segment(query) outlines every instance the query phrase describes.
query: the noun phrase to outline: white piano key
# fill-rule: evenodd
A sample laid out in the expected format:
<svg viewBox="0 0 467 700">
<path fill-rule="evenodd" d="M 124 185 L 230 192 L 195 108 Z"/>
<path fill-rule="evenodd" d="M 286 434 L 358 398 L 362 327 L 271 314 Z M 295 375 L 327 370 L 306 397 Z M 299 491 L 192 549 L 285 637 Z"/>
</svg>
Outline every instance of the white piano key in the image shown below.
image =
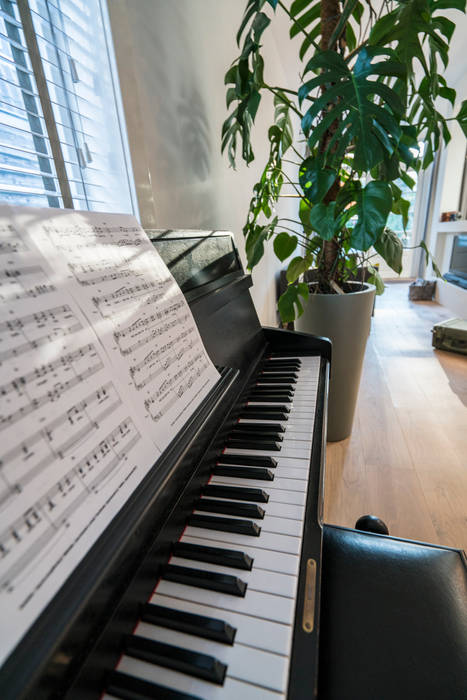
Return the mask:
<svg viewBox="0 0 467 700">
<path fill-rule="evenodd" d="M 227 665 L 227 672 L 228 676 L 242 681 L 264 686 L 271 690 L 282 692 L 286 691 L 288 661 L 285 657 L 244 645 L 237 642 L 232 646 L 142 622 L 140 622 L 135 629 L 135 634 L 164 643 L 180 647 L 211 656 Z"/>
<path fill-rule="evenodd" d="M 252 425 L 264 423 L 265 424 L 275 424 L 279 423 L 287 430 L 290 428 L 300 431 L 307 435 L 307 436 L 311 443 L 310 424 L 307 418 L 302 418 L 298 417 L 290 418 L 286 421 L 280 421 L 272 419 L 258 419 L 242 418 L 239 422 L 240 425 L 244 423 Z"/>
<path fill-rule="evenodd" d="M 303 523 L 304 515 L 304 507 L 290 504 L 286 502 L 277 503 L 270 498 L 267 504 L 261 504 L 261 505 L 269 516 L 274 516 L 284 518 L 289 518 Z M 261 524 L 259 520 L 257 524 Z"/>
<path fill-rule="evenodd" d="M 258 539 L 261 539 L 261 535 L 265 532 L 275 533 L 300 537 L 302 533 L 302 523 L 296 521 L 296 520 L 279 517 L 266 514 L 262 520 L 257 519 L 255 522 L 261 529 L 261 533 Z M 245 518 L 241 516 L 225 515 L 209 511 L 201 511 L 195 510 L 194 514 L 205 516 L 213 516 L 217 518 L 230 518 L 240 520 L 250 520 L 250 518 Z"/>
<path fill-rule="evenodd" d="M 256 451 L 231 448 L 225 450 L 225 454 L 246 455 L 254 457 L 259 455 L 264 456 L 271 456 L 277 461 L 277 467 L 286 467 L 309 468 L 309 456 L 301 457 L 294 457 L 283 455 L 281 451 L 278 452 Z M 218 460 L 218 464 L 222 464 L 222 454 Z"/>
<path fill-rule="evenodd" d="M 256 616 L 263 619 L 286 624 L 292 624 L 294 608 L 295 603 L 290 598 L 252 590 L 243 598 L 194 587 L 161 579 L 157 585 L 156 592 L 208 605 L 215 607 Z"/>
<path fill-rule="evenodd" d="M 290 518 L 302 522 L 304 517 L 304 509 L 302 506 L 289 504 L 285 502 L 280 503 L 276 502 L 270 498 L 267 503 L 257 503 L 268 515 L 286 518 Z M 219 499 L 226 503 L 236 502 L 237 503 L 247 503 L 244 501 L 239 501 L 234 498 L 230 499 Z M 208 495 L 200 497 L 206 503 L 215 498 Z M 258 524 L 261 525 L 261 521 L 257 520 Z"/>
<path fill-rule="evenodd" d="M 269 482 L 263 482 L 263 486 L 262 489 L 269 495 L 269 499 L 268 503 L 274 502 L 277 503 L 301 505 L 304 505 L 306 500 L 306 493 L 304 492 L 276 489 L 277 488 L 269 490 L 267 483 Z M 214 478 L 212 478 L 209 483 L 214 485 Z M 260 503 L 259 504 L 262 508 L 268 504 Z M 235 485 L 232 483 L 230 484 L 230 478 L 228 483 L 222 485 Z M 215 477 L 222 479 L 228 479 L 228 477 Z"/>
<path fill-rule="evenodd" d="M 268 491 L 269 497 L 269 503 L 275 502 L 283 504 L 289 504 L 304 505 L 306 501 L 306 491 L 301 492 L 288 490 L 273 489 L 270 491 Z"/>
<path fill-rule="evenodd" d="M 277 572 L 294 575 L 298 575 L 299 561 L 299 557 L 296 555 L 280 552 L 263 549 L 255 546 L 253 542 L 246 547 L 242 548 L 243 551 L 254 559 L 254 566 Z M 207 540 L 202 537 L 195 537 L 187 535 L 186 530 L 180 541 L 204 546 L 219 547 L 231 550 L 239 550 L 238 546 L 232 543 L 209 540 Z M 256 538 L 249 538 L 252 540 Z"/>
<path fill-rule="evenodd" d="M 185 559 L 181 557 L 173 556 L 170 560 L 170 564 L 208 571 L 211 571 L 235 576 L 239 578 L 244 582 L 248 584 L 247 595 L 249 590 L 254 590 L 294 598 L 296 586 L 296 578 L 297 577 L 261 569 L 255 564 L 252 571 L 241 570 L 209 563 Z"/>
<path fill-rule="evenodd" d="M 123 656 L 118 665 L 117 670 L 154 683 L 182 692 L 195 695 L 205 700 L 249 700 L 278 700 L 285 696 L 273 691 L 269 691 L 263 687 L 243 682 L 227 677 L 223 686 L 220 686 L 197 679 L 190 676 L 126 656 Z"/>
<path fill-rule="evenodd" d="M 260 537 L 254 537 L 228 532 L 224 532 L 191 526 L 187 526 L 184 535 L 202 538 L 208 540 L 213 540 L 232 543 L 243 549 L 248 548 L 254 539 L 254 546 L 265 549 L 298 555 L 300 551 L 300 538 L 288 535 L 284 535 L 262 531 Z"/>
<path fill-rule="evenodd" d="M 294 445 L 285 445 L 281 442 L 281 448 L 278 452 L 262 449 L 254 449 L 256 450 L 233 447 L 228 447 L 224 450 L 224 454 L 239 454 L 253 457 L 260 456 L 272 456 L 275 458 L 281 456 L 284 458 L 288 457 L 293 458 L 305 459 L 309 458 L 310 448 Z"/>
<path fill-rule="evenodd" d="M 194 603 L 190 600 L 183 600 L 156 593 L 150 599 L 151 603 L 180 611 L 219 619 L 232 626 L 236 629 L 235 641 L 244 644 L 275 653 L 285 655 L 289 654 L 292 635 L 292 628 L 284 624 L 261 619 L 241 613 L 237 613 L 218 608 L 208 607 L 198 603 Z"/>
<path fill-rule="evenodd" d="M 296 491 L 301 493 L 305 493 L 307 488 L 307 479 L 296 479 L 276 477 L 272 481 L 268 481 L 252 479 L 247 479 L 236 477 L 213 476 L 208 484 L 217 485 L 224 485 L 239 486 L 255 488 L 259 488 L 266 491 L 271 494 L 276 489 L 283 491 Z M 274 472 L 273 468 L 271 471 Z"/>
<path fill-rule="evenodd" d="M 309 464 L 305 465 L 298 468 L 294 468 L 282 466 L 278 465 L 278 466 L 275 470 L 275 474 L 278 478 L 282 478 L 304 480 L 308 481 Z"/>
</svg>

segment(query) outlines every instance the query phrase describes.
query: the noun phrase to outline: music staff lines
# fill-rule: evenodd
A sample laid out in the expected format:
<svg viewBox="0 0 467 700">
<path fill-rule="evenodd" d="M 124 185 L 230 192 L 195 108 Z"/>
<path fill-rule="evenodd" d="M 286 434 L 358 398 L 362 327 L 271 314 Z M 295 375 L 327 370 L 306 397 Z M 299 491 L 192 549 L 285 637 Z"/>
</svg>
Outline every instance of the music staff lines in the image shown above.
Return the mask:
<svg viewBox="0 0 467 700">
<path fill-rule="evenodd" d="M 73 239 L 73 250 L 79 247 L 89 247 L 90 244 L 94 245 L 97 241 L 101 244 L 116 245 L 129 245 L 133 246 L 138 245 L 142 242 L 141 235 L 141 229 L 136 226 L 113 226 L 109 224 L 101 225 L 97 225 L 86 223 L 85 225 L 81 224 L 74 224 L 68 225 L 65 229 L 63 226 L 57 227 L 53 225 L 44 224 L 43 229 L 49 236 L 59 235 L 61 241 L 67 239 Z M 133 234 L 134 238 L 126 239 L 122 239 L 108 243 L 108 234 L 115 234 Z M 79 243 L 84 239 L 85 243 Z M 98 239 L 103 238 L 102 242 Z"/>
<path fill-rule="evenodd" d="M 55 401 L 68 391 L 104 367 L 93 345 L 89 344 L 72 353 L 63 356 L 54 362 L 42 366 L 25 375 L 18 377 L 4 385 L 0 387 L 0 396 L 4 397 L 13 392 L 20 397 L 25 396 L 28 402 L 10 414 L 0 416 L 0 431 L 40 408 L 42 406 Z M 39 380 L 43 383 L 47 382 L 43 378 L 58 369 L 75 372 L 75 376 L 64 381 L 58 381 L 45 393 L 37 397 L 31 398 L 28 394 L 28 383 Z M 97 357 L 97 363 L 88 366 L 84 371 L 75 370 L 74 362 L 89 358 Z"/>
<path fill-rule="evenodd" d="M 187 390 L 191 388 L 198 377 L 200 377 L 208 366 L 207 360 L 202 361 L 205 353 L 199 352 L 176 373 L 171 377 L 163 382 L 155 393 L 144 402 L 145 407 L 154 422 L 161 419 L 166 411 L 175 404 Z M 178 388 L 174 391 L 174 387 L 198 362 L 200 363 L 196 370 L 190 373 L 185 382 L 179 384 Z M 160 402 L 164 400 L 164 395 L 174 392 L 167 402 L 160 406 Z M 151 412 L 151 407 L 156 403 L 161 408 L 155 413 Z"/>
<path fill-rule="evenodd" d="M 91 493 L 97 493 L 100 487 L 126 459 L 128 455 L 142 437 L 130 418 L 126 418 L 77 464 L 71 469 L 39 499 L 33 504 L 4 531 L 0 535 L 0 556 L 4 559 L 16 549 L 35 530 L 42 525 L 44 531 L 30 543 L 20 557 L 10 565 L 0 579 L 0 588 L 9 588 L 17 577 L 31 564 L 47 543 L 66 523 Z M 100 467 L 99 471 L 94 473 L 95 467 Z"/>
<path fill-rule="evenodd" d="M 26 288 L 22 285 L 22 291 L 7 295 L 0 292 L 0 299 L 6 302 L 14 300 L 18 301 L 19 300 L 29 298 L 36 298 L 43 295 L 53 292 L 58 290 L 54 284 L 47 283 L 42 284 L 38 284 L 31 286 L 33 287 Z M 1 290 L 1 283 L 0 288 Z"/>
<path fill-rule="evenodd" d="M 185 314 L 180 318 L 176 318 L 171 321 L 169 321 L 159 327 L 153 328 L 149 334 L 142 338 L 132 345 L 125 348 L 120 348 L 120 351 L 123 356 L 129 355 L 145 345 L 153 341 L 154 339 L 188 320 L 190 314 Z"/>
<path fill-rule="evenodd" d="M 12 339 L 22 335 L 26 342 L 0 352 L 0 363 L 14 357 L 18 357 L 24 353 L 48 344 L 55 338 L 70 335 L 82 329 L 82 325 L 73 313 L 68 305 L 63 305 L 35 313 L 30 314 L 0 323 L 0 335 L 10 331 Z M 44 328 L 48 328 L 49 332 L 36 338 L 28 338 L 29 328 L 39 332 Z"/>
<path fill-rule="evenodd" d="M 43 267 L 36 265 L 27 266 L 20 268 L 8 269 L 0 270 L 0 279 L 17 279 L 20 277 L 39 274 L 43 273 Z"/>
<path fill-rule="evenodd" d="M 98 429 L 100 423 L 121 405 L 121 400 L 114 388 L 111 381 L 94 391 L 84 399 L 73 406 L 63 415 L 55 419 L 20 443 L 0 458 L 0 476 L 5 485 L 0 491 L 0 506 L 4 505 L 12 497 L 19 493 L 51 462 L 51 457 L 62 459 L 78 444 L 85 438 L 90 436 L 94 430 Z M 63 439 L 62 434 L 67 432 L 64 428 L 68 428 L 68 435 Z M 31 467 L 27 463 L 37 457 Z M 37 447 L 38 443 L 43 448 L 41 453 Z M 59 433 L 59 438 L 55 437 L 55 432 Z M 97 412 L 94 405 L 98 407 Z"/>
<path fill-rule="evenodd" d="M 14 235 L 8 235 L 3 238 L 3 240 L 0 240 L 0 255 L 7 254 L 14 254 L 23 252 L 27 252 L 28 248 L 23 240 L 18 239 L 16 234 Z M 1 231 L 0 234 L 1 235 L 5 232 Z"/>
<path fill-rule="evenodd" d="M 146 386 L 158 376 L 161 372 L 165 371 L 173 364 L 180 361 L 183 356 L 193 348 L 195 342 L 191 341 L 180 349 L 173 355 L 160 359 L 168 352 L 172 351 L 174 347 L 188 337 L 188 336 L 195 331 L 191 328 L 182 333 L 172 342 L 166 344 L 157 350 L 153 350 L 139 363 L 130 367 L 130 375 L 136 388 L 140 390 Z M 139 373 L 143 372 L 149 367 L 149 373 L 142 380 L 138 381 L 137 377 Z M 160 366 L 151 371 L 150 369 L 156 361 L 160 362 Z"/>
<path fill-rule="evenodd" d="M 137 298 L 145 296 L 154 290 L 158 289 L 160 294 L 159 298 L 163 296 L 163 290 L 169 286 L 169 282 L 165 279 L 160 281 L 153 281 L 142 284 L 129 287 L 124 286 L 112 293 L 105 295 L 92 297 L 93 304 L 100 310 L 103 316 L 102 307 L 108 305 L 114 302 L 120 302 L 123 300 L 129 300 L 131 301 Z"/>
<path fill-rule="evenodd" d="M 128 336 L 132 337 L 135 332 L 144 330 L 147 326 L 159 321 L 167 316 L 175 313 L 184 306 L 184 302 L 180 300 L 162 310 L 156 313 L 154 313 L 145 317 L 142 317 L 131 323 L 128 327 L 121 331 L 115 331 L 113 335 L 117 343 L 121 338 L 123 339 Z"/>
<path fill-rule="evenodd" d="M 123 279 L 131 277 L 136 277 L 140 275 L 130 270 L 126 269 L 120 269 L 118 271 L 97 277 L 88 278 L 83 278 L 75 274 L 75 278 L 80 285 L 85 286 L 91 286 L 102 283 L 110 281 L 114 281 L 118 279 Z"/>
</svg>

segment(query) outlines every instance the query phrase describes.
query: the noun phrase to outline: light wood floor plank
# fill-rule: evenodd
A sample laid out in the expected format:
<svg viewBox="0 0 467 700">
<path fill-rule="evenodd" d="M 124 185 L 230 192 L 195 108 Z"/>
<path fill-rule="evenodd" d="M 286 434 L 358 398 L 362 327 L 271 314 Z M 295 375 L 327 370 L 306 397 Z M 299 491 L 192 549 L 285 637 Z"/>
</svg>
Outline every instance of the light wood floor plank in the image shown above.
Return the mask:
<svg viewBox="0 0 467 700">
<path fill-rule="evenodd" d="M 350 438 L 339 443 L 329 443 L 327 447 L 325 502 L 325 522 L 353 527 L 360 514 L 373 513 L 386 521 L 393 535 L 467 549 L 467 356 L 434 350 L 431 345 L 431 328 L 436 323 L 453 315 L 435 302 L 408 302 L 408 283 L 389 284 L 383 297 L 378 298 L 366 354 L 353 431 Z"/>
</svg>

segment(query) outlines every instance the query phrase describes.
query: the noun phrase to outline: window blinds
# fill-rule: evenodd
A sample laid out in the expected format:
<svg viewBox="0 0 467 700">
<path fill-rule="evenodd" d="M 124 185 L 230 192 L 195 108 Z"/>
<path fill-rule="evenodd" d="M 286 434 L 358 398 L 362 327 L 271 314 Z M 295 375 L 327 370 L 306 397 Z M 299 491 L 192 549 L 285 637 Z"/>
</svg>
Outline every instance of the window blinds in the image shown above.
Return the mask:
<svg viewBox="0 0 467 700">
<path fill-rule="evenodd" d="M 29 9 L 43 73 L 46 81 L 48 96 L 64 163 L 64 175 L 68 181 L 74 207 L 80 209 L 134 213 L 129 169 L 125 155 L 125 145 L 116 96 L 116 87 L 111 68 L 111 49 L 106 37 L 106 25 L 100 0 L 29 0 Z M 14 15 L 15 32 L 9 31 L 16 43 L 23 38 L 20 46 L 12 45 L 10 35 L 4 32 L 1 38 L 6 40 L 5 51 L 10 48 L 10 57 L 7 61 L 7 70 L 20 71 L 23 81 L 27 77 L 34 87 L 36 98 L 34 117 L 42 127 L 42 149 L 46 149 L 51 177 L 47 178 L 47 188 L 55 183 L 56 199 L 51 203 L 50 193 L 42 188 L 40 195 L 49 197 L 48 206 L 62 206 L 49 144 L 34 81 L 34 76 L 27 53 L 15 0 L 0 0 L 3 20 L 5 16 L 4 6 L 8 6 L 10 16 Z M 25 110 L 21 86 L 17 86 L 18 94 L 15 103 L 3 105 L 0 154 L 2 165 L 7 152 L 2 148 L 8 134 L 3 139 L 3 130 L 16 115 L 12 108 L 23 100 L 19 108 Z M 38 137 L 27 118 L 20 135 L 16 136 L 17 140 L 28 142 Z M 2 69 L 0 90 L 2 96 L 10 90 L 4 80 L 7 71 Z M 40 170 L 34 173 L 35 178 L 44 179 L 44 163 L 41 155 Z M 35 166 L 37 171 L 39 161 L 36 154 Z M 37 148 L 30 154 L 33 160 Z"/>
</svg>

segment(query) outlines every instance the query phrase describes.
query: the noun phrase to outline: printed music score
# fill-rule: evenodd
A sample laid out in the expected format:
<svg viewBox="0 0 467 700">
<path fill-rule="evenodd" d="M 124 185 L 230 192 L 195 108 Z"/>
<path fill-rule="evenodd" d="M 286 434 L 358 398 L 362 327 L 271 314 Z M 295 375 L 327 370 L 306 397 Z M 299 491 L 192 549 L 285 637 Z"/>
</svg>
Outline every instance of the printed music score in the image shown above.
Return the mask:
<svg viewBox="0 0 467 700">
<path fill-rule="evenodd" d="M 195 323 L 183 295 L 144 232 L 131 216 L 78 212 L 73 213 L 62 210 L 47 218 L 37 218 L 30 230 L 42 251 L 67 280 L 69 290 L 94 328 L 112 364 L 126 381 L 125 400 L 131 403 L 140 420 L 147 425 L 147 434 L 159 450 L 163 451 L 185 423 L 187 406 L 196 406 L 207 394 L 219 377 L 205 350 Z"/>
<path fill-rule="evenodd" d="M 0 606 L 3 621 L 0 642 L 0 664 L 6 658 L 121 508 L 161 453 L 144 434 L 146 430 L 125 400 L 125 391 L 94 330 L 71 294 L 62 275 L 53 269 L 53 258 L 42 254 L 33 236 L 15 220 L 14 209 L 0 207 L 0 486 Z M 38 215 L 24 208 L 20 215 L 36 220 Z"/>
<path fill-rule="evenodd" d="M 151 469 L 156 468 L 158 458 L 219 378 L 205 350 L 184 297 L 145 234 L 133 217 L 0 206 L 0 529 L 0 607 L 4 624 L 0 641 L 0 664 L 5 660 Z"/>
</svg>

